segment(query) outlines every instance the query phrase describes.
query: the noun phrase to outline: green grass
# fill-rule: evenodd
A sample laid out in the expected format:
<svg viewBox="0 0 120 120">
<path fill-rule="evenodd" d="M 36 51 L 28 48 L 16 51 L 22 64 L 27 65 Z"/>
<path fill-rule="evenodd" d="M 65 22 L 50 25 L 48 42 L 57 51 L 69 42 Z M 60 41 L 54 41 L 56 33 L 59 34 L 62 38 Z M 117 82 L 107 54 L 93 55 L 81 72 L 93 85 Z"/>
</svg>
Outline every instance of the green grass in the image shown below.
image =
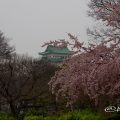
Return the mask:
<svg viewBox="0 0 120 120">
<path fill-rule="evenodd" d="M 72 112 L 65 113 L 63 114 L 64 113 L 59 113 L 59 115 L 50 116 L 46 116 L 44 117 L 38 113 L 34 112 L 27 113 L 24 118 L 24 120 L 119 120 L 120 116 L 120 114 L 113 114 L 109 116 L 106 117 L 97 112 L 90 110 L 87 109 L 87 110 L 76 111 Z M 4 113 L 0 113 L 0 120 L 15 120 L 14 118 L 9 115 Z M 20 118 L 19 120 L 21 120 Z"/>
<path fill-rule="evenodd" d="M 88 110 L 83 110 L 85 111 L 81 111 L 77 112 L 79 111 L 73 112 L 69 112 L 63 115 L 58 115 L 60 116 L 56 115 L 58 116 L 45 116 L 47 117 L 39 116 L 33 116 L 35 115 L 27 116 L 23 119 L 26 120 L 105 120 L 105 117 L 97 113 L 92 112 Z"/>
</svg>

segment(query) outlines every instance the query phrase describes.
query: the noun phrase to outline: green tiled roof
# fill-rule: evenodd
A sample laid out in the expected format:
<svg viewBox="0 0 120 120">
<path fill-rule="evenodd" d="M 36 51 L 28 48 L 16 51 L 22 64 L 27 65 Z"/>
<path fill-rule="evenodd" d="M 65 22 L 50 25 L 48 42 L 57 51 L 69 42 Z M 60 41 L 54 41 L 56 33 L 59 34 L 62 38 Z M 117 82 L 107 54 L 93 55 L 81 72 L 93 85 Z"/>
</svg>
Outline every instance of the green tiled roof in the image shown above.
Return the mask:
<svg viewBox="0 0 120 120">
<path fill-rule="evenodd" d="M 38 53 L 41 55 L 54 54 L 70 54 L 72 52 L 66 47 L 64 47 L 62 48 L 50 45 L 49 45 L 45 51 L 46 52 Z"/>
</svg>

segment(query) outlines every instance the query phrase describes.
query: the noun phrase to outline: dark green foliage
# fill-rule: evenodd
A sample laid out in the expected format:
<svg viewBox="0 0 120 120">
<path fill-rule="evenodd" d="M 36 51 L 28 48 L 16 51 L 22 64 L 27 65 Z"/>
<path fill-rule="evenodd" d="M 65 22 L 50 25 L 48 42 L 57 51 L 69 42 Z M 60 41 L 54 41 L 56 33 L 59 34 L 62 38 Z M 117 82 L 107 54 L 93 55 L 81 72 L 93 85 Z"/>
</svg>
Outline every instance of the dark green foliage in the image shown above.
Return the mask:
<svg viewBox="0 0 120 120">
<path fill-rule="evenodd" d="M 106 120 L 120 120 L 120 113 L 116 114 L 115 114 L 108 117 L 107 118 Z"/>
<path fill-rule="evenodd" d="M 29 116 L 24 119 L 25 120 L 43 120 L 43 117 L 41 116 Z"/>
<path fill-rule="evenodd" d="M 0 120 L 16 120 L 14 118 L 7 114 L 1 113 L 0 114 Z"/>
</svg>

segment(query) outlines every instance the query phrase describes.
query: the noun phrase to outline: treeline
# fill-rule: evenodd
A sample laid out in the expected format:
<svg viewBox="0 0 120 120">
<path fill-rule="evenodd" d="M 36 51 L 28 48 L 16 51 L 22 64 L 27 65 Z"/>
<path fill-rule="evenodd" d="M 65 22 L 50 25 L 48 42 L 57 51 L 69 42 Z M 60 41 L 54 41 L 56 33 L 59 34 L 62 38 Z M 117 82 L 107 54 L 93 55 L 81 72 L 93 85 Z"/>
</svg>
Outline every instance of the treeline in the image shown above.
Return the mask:
<svg viewBox="0 0 120 120">
<path fill-rule="evenodd" d="M 6 38 L 2 32 L 0 32 L 0 110 L 5 112 L 12 113 L 13 116 L 17 118 L 19 115 L 19 114 L 29 110 L 30 109 L 35 108 L 35 109 L 39 108 L 44 109 L 45 104 L 50 107 L 51 107 L 51 104 L 54 110 L 54 103 L 55 99 L 51 94 L 49 91 L 48 84 L 48 83 L 50 80 L 51 76 L 53 76 L 55 72 L 55 71 L 59 68 L 54 65 L 52 65 L 43 61 L 38 60 L 24 55 L 20 55 L 16 54 L 14 47 L 10 46 Z"/>
</svg>

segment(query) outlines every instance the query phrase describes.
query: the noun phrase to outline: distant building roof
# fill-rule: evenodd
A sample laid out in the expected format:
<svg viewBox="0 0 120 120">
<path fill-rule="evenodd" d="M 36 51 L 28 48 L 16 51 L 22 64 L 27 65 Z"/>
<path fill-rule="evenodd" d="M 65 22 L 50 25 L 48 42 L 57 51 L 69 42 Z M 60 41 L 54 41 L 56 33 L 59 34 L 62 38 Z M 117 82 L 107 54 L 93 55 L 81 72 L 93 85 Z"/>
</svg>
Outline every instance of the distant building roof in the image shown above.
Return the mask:
<svg viewBox="0 0 120 120">
<path fill-rule="evenodd" d="M 71 51 L 66 47 L 60 47 L 56 46 L 48 45 L 45 51 L 46 52 L 42 52 L 38 54 L 41 55 L 55 54 L 71 54 Z"/>
<path fill-rule="evenodd" d="M 66 60 L 67 56 L 68 58 L 70 54 L 71 56 L 72 51 L 71 51 L 66 47 L 62 47 L 58 46 L 48 45 L 45 51 L 38 54 L 41 55 L 42 55 L 42 60 L 43 60 L 47 62 L 53 63 L 57 63 L 58 64 L 63 62 L 65 58 Z"/>
</svg>

